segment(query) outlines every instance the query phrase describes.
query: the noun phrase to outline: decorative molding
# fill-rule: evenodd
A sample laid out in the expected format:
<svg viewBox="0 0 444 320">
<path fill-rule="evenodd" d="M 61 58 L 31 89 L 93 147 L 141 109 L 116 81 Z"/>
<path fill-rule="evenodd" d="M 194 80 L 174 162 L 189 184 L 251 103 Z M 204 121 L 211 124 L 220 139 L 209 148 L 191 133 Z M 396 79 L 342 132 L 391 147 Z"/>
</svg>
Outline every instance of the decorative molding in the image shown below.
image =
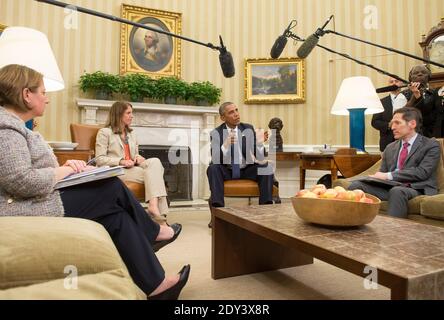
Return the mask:
<svg viewBox="0 0 444 320">
<path fill-rule="evenodd" d="M 324 145 L 294 145 L 284 144 L 283 148 L 285 152 L 317 152 L 324 147 L 322 146 Z M 366 145 L 365 147 L 367 152 L 373 154 L 380 154 L 379 145 Z M 349 148 L 349 145 L 332 145 L 332 148 L 336 149 L 343 148 Z"/>
<path fill-rule="evenodd" d="M 207 114 L 218 115 L 218 107 L 204 107 L 200 106 L 180 105 L 161 104 L 145 103 L 131 102 L 134 111 L 147 111 L 171 113 L 180 114 L 194 114 L 203 115 Z M 79 108 L 94 107 L 101 109 L 110 109 L 112 105 L 115 101 L 107 100 L 81 99 L 76 99 L 77 105 Z"/>
</svg>

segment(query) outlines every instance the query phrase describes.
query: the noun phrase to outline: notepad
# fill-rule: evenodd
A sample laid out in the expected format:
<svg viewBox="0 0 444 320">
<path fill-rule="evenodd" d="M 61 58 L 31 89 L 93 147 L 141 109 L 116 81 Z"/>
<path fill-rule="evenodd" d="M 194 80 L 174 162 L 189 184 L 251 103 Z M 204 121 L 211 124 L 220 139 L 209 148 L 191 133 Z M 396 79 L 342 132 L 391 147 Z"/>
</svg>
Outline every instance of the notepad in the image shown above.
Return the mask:
<svg viewBox="0 0 444 320">
<path fill-rule="evenodd" d="M 404 184 L 400 182 L 391 180 L 387 180 L 366 176 L 368 177 L 360 177 L 356 179 L 352 179 L 352 181 L 360 181 L 375 185 L 381 186 L 382 187 L 389 188 L 397 186 L 403 186 Z"/>
<path fill-rule="evenodd" d="M 60 189 L 75 185 L 109 178 L 125 174 L 124 173 L 123 166 L 117 166 L 113 167 L 106 166 L 98 168 L 92 170 L 70 175 L 60 181 L 55 185 L 54 189 Z"/>
</svg>

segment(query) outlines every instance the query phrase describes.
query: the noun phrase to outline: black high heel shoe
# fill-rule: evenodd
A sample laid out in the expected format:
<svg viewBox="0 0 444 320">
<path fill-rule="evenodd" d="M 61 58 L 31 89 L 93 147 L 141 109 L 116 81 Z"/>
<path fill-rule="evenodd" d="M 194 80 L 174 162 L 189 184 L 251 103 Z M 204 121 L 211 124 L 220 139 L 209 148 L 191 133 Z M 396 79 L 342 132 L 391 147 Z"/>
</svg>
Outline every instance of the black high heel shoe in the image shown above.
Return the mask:
<svg viewBox="0 0 444 320">
<path fill-rule="evenodd" d="M 188 264 L 183 267 L 179 273 L 180 277 L 178 282 L 173 286 L 166 290 L 156 295 L 148 297 L 149 300 L 177 300 L 179 296 L 181 291 L 187 282 L 189 277 L 190 271 L 190 265 Z"/>
<path fill-rule="evenodd" d="M 176 240 L 182 229 L 182 225 L 177 223 L 175 223 L 170 226 L 173 229 L 174 233 L 173 237 L 167 240 L 155 241 L 152 245 L 153 250 L 156 252 L 163 247 Z"/>
</svg>

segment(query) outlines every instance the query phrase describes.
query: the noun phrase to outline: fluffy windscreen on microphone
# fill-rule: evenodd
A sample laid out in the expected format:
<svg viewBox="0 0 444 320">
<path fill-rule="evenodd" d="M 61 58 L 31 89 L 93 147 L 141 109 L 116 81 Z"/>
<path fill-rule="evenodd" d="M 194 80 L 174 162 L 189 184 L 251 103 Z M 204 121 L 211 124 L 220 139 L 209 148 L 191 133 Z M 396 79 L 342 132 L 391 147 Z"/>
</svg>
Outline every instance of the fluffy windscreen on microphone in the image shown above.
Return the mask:
<svg viewBox="0 0 444 320">
<path fill-rule="evenodd" d="M 287 38 L 284 36 L 282 35 L 278 37 L 273 46 L 271 49 L 270 55 L 273 59 L 277 59 L 282 53 L 285 47 L 287 42 Z"/>
<path fill-rule="evenodd" d="M 234 76 L 235 74 L 235 69 L 233 59 L 231 53 L 225 50 L 221 50 L 220 52 L 219 59 L 221 67 L 223 73 L 226 78 L 230 78 Z"/>
<path fill-rule="evenodd" d="M 299 48 L 297 52 L 297 56 L 302 59 L 306 58 L 318 43 L 319 42 L 319 38 L 314 34 L 309 36 Z"/>
</svg>

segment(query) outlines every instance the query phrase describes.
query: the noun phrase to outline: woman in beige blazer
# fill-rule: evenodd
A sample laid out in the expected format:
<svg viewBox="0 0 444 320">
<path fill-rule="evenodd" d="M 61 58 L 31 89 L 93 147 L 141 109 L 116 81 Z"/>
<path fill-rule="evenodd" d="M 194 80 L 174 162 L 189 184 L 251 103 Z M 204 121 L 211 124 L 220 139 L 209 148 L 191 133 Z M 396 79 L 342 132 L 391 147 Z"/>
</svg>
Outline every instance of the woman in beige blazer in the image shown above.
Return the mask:
<svg viewBox="0 0 444 320">
<path fill-rule="evenodd" d="M 166 216 L 168 211 L 168 207 L 166 198 L 167 194 L 163 177 L 164 169 L 158 158 L 152 158 L 146 159 L 139 155 L 138 145 L 135 135 L 130 127 L 133 119 L 133 109 L 131 103 L 120 101 L 114 103 L 111 108 L 105 128 L 100 129 L 97 135 L 95 152 L 96 158 L 96 162 L 98 166 L 116 166 L 120 165 L 125 167 L 125 174 L 119 177 L 124 181 L 130 181 L 145 184 L 145 199 L 148 205 L 148 211 L 159 224 L 166 224 Z"/>
</svg>

